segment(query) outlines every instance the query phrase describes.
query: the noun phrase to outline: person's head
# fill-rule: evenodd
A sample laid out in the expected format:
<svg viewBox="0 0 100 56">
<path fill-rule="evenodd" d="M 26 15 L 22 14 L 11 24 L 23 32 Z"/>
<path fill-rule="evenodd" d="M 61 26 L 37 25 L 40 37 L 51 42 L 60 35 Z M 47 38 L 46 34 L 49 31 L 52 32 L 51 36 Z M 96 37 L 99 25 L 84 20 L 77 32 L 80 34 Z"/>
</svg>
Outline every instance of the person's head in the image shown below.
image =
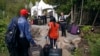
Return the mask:
<svg viewBox="0 0 100 56">
<path fill-rule="evenodd" d="M 61 16 L 65 15 L 63 14 L 65 13 L 61 12 Z"/>
<path fill-rule="evenodd" d="M 56 20 L 55 17 L 52 16 L 50 19 L 51 20 L 49 21 L 54 23 L 54 26 L 56 26 L 55 22 L 56 24 Z"/>
<path fill-rule="evenodd" d="M 55 17 L 51 17 L 50 20 L 50 22 L 56 22 L 56 21 Z"/>
<path fill-rule="evenodd" d="M 28 11 L 27 9 L 21 9 L 20 12 L 20 16 L 23 16 L 27 18 L 29 16 Z"/>
</svg>

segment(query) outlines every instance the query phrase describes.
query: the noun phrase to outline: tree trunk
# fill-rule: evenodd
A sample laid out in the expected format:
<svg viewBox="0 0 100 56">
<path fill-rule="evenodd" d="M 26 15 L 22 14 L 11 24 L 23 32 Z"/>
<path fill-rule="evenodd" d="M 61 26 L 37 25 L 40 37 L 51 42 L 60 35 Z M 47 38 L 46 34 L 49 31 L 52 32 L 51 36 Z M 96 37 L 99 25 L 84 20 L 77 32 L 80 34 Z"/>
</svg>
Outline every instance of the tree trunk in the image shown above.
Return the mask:
<svg viewBox="0 0 100 56">
<path fill-rule="evenodd" d="M 95 17 L 93 22 L 92 25 L 93 27 L 96 20 L 99 13 L 99 10 L 98 10 Z"/>
<path fill-rule="evenodd" d="M 79 25 L 83 24 L 82 23 L 82 19 L 83 11 L 83 6 L 84 0 L 82 0 L 82 4 L 81 11 L 80 21 Z"/>
<path fill-rule="evenodd" d="M 76 24 L 76 19 L 77 15 L 75 14 L 77 14 L 76 9 L 76 4 L 74 4 L 74 16 L 73 20 Z"/>
<path fill-rule="evenodd" d="M 71 8 L 71 16 L 70 23 L 74 22 L 73 21 L 74 16 L 73 13 L 73 1 L 71 0 L 72 7 Z"/>
<path fill-rule="evenodd" d="M 74 17 L 73 11 L 73 7 L 72 5 L 71 12 L 71 18 L 70 23 L 71 23 L 75 22 L 73 21 Z"/>
</svg>

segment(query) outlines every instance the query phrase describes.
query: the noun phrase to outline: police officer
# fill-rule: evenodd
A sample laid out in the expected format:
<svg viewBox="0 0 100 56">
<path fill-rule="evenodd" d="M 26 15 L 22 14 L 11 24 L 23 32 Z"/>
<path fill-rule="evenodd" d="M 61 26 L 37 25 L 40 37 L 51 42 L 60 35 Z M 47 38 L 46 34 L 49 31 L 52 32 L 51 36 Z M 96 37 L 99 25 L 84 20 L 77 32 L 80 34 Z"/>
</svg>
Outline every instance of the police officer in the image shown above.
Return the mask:
<svg viewBox="0 0 100 56">
<path fill-rule="evenodd" d="M 66 24 L 66 18 L 70 16 L 70 12 L 68 15 L 64 15 L 63 11 L 62 13 L 61 11 L 61 16 L 59 18 L 60 25 L 62 33 L 62 36 L 66 37 L 66 26 L 67 22 Z"/>
</svg>

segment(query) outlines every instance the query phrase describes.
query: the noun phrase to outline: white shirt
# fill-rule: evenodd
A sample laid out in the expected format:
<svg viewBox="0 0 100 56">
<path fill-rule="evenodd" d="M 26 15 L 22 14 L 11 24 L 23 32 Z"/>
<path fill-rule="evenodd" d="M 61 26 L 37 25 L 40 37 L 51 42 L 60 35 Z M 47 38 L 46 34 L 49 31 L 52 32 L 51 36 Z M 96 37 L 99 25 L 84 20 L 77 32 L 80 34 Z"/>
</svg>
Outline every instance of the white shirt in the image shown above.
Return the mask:
<svg viewBox="0 0 100 56">
<path fill-rule="evenodd" d="M 63 15 L 64 19 L 68 18 L 70 16 L 68 15 Z M 62 17 L 61 15 L 59 18 L 59 21 L 61 21 Z"/>
</svg>

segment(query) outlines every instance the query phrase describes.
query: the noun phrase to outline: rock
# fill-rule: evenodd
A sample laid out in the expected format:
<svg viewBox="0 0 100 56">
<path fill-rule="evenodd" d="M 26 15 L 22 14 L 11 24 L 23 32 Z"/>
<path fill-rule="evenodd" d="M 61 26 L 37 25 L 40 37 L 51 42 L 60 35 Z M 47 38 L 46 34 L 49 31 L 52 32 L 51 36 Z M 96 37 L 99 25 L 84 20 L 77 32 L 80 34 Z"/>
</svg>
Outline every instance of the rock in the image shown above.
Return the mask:
<svg viewBox="0 0 100 56">
<path fill-rule="evenodd" d="M 81 39 L 82 38 L 76 38 L 72 40 L 72 43 L 76 46 L 74 47 L 78 48 L 78 44 L 80 43 Z"/>
<path fill-rule="evenodd" d="M 70 46 L 69 42 L 70 43 L 71 42 L 67 39 L 61 38 L 60 39 L 57 43 L 58 48 L 62 48 L 63 49 Z"/>
<path fill-rule="evenodd" d="M 44 38 L 48 35 L 49 27 L 46 25 L 32 25 L 31 27 L 31 31 L 32 35 L 34 38 L 33 39 L 35 40 L 36 44 L 38 44 L 42 46 L 43 48 L 46 43 L 46 38 Z"/>
<path fill-rule="evenodd" d="M 66 42 L 66 43 L 63 41 L 57 41 L 57 47 L 62 49 L 62 56 L 71 56 L 70 52 L 65 48 L 71 47 L 70 46 L 69 42 Z M 61 39 L 60 38 L 60 40 L 61 40 Z"/>
<path fill-rule="evenodd" d="M 49 28 L 46 24 L 45 26 L 43 25 L 39 26 L 41 25 L 32 25 L 31 28 L 32 35 L 34 38 L 43 37 L 47 36 L 49 29 Z"/>
<path fill-rule="evenodd" d="M 70 52 L 65 49 L 62 49 L 62 56 L 71 56 Z"/>
</svg>

